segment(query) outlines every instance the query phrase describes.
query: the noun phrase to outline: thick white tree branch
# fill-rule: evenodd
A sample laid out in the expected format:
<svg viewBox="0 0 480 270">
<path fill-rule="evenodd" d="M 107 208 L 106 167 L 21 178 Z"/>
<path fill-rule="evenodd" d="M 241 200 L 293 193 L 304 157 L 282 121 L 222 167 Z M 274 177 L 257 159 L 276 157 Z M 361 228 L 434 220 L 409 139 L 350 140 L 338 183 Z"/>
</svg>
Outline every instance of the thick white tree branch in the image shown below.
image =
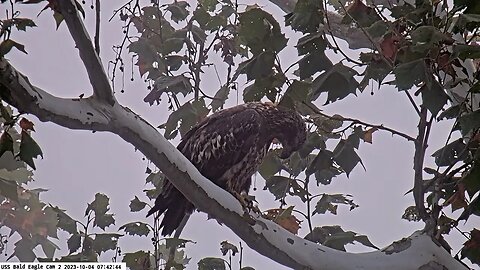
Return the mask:
<svg viewBox="0 0 480 270">
<path fill-rule="evenodd" d="M 43 90 L 30 84 L 27 78 L 17 71 L 4 59 L 0 59 L 0 97 L 14 106 L 20 111 L 33 114 L 43 121 L 50 121 L 68 128 L 111 132 L 118 135 L 138 149 L 157 166 L 188 199 L 200 210 L 208 213 L 227 226 L 253 249 L 279 263 L 295 269 L 347 270 L 356 269 L 400 269 L 405 270 L 431 266 L 431 269 L 468 269 L 454 259 L 439 245 L 435 244 L 429 236 L 418 232 L 407 238 L 399 241 L 380 251 L 357 254 L 346 253 L 316 244 L 293 235 L 271 221 L 258 216 L 245 215 L 239 202 L 230 194 L 223 190 L 201 175 L 195 167 L 152 126 L 135 113 L 117 103 L 111 106 L 93 98 L 83 99 L 65 99 L 54 97 Z"/>
</svg>

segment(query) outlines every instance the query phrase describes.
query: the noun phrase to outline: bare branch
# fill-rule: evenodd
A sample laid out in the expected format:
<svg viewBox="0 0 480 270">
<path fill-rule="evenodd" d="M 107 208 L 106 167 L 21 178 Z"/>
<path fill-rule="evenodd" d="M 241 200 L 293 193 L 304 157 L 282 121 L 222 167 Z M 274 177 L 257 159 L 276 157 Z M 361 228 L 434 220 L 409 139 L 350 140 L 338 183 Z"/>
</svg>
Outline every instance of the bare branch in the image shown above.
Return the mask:
<svg viewBox="0 0 480 270">
<path fill-rule="evenodd" d="M 330 119 L 350 122 L 353 124 L 357 124 L 366 126 L 374 128 L 381 130 L 387 131 L 395 135 L 401 136 L 409 141 L 415 141 L 415 138 L 412 137 L 404 133 L 388 127 L 385 127 L 383 124 L 379 125 L 371 124 L 357 119 L 340 116 L 331 116 L 326 114 L 314 107 L 305 102 L 301 103 L 303 104 L 316 113 Z"/>
<path fill-rule="evenodd" d="M 101 19 L 100 4 L 100 0 L 96 0 L 95 10 L 96 12 L 95 17 L 96 15 L 95 28 L 95 38 L 94 36 L 95 44 L 95 50 L 98 56 L 100 55 L 100 25 Z"/>
<path fill-rule="evenodd" d="M 429 220 L 428 219 L 428 215 L 425 208 L 424 202 L 424 198 L 423 173 L 423 166 L 425 154 L 425 144 L 424 146 L 426 132 L 427 122 L 427 109 L 425 106 L 421 106 L 420 118 L 419 120 L 418 129 L 419 133 L 415 140 L 415 144 L 414 163 L 413 167 L 414 171 L 414 183 L 413 194 L 416 207 L 419 213 L 420 218 L 425 221 Z"/>
<path fill-rule="evenodd" d="M 94 96 L 101 101 L 106 102 L 112 106 L 115 102 L 113 92 L 98 54 L 96 53 L 90 37 L 82 22 L 74 0 L 65 0 L 63 1 L 57 1 L 59 9 L 65 20 L 71 35 L 75 42 L 77 48 L 78 48 L 80 56 L 85 66 L 91 84 L 93 88 Z"/>
</svg>

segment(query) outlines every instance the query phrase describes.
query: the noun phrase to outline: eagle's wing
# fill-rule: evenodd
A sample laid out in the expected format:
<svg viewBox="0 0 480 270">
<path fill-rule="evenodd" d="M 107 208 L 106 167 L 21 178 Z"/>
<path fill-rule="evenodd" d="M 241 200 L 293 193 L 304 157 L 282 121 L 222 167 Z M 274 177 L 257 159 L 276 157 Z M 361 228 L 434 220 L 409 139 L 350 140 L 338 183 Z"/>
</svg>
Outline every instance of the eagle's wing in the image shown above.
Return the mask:
<svg viewBox="0 0 480 270">
<path fill-rule="evenodd" d="M 224 189 L 226 188 L 226 183 L 222 182 L 224 174 L 234 166 L 242 161 L 249 152 L 257 149 L 261 134 L 262 118 L 255 110 L 250 108 L 241 107 L 227 110 L 221 112 L 201 123 L 189 134 L 187 134 L 178 148 L 199 170 L 203 175 Z"/>
<path fill-rule="evenodd" d="M 261 128 L 263 119 L 255 110 L 247 107 L 238 106 L 230 109 L 227 109 L 208 117 L 198 124 L 185 134 L 177 148 L 195 165 L 204 176 L 211 180 L 219 186 L 225 189 L 227 188 L 227 184 L 226 180 L 239 181 L 243 181 L 239 187 L 248 190 L 251 180 L 250 176 L 246 179 L 225 179 L 224 175 L 234 166 L 243 160 L 247 154 L 255 148 L 259 141 L 262 132 Z M 172 233 L 179 225 L 182 219 L 193 211 L 194 207 L 173 185 L 170 181 L 165 181 L 162 189 L 162 193 L 156 199 L 154 207 L 149 211 L 148 216 L 158 211 L 160 215 L 165 212 L 165 215 L 159 227 L 163 227 L 162 235 L 167 235 Z"/>
</svg>

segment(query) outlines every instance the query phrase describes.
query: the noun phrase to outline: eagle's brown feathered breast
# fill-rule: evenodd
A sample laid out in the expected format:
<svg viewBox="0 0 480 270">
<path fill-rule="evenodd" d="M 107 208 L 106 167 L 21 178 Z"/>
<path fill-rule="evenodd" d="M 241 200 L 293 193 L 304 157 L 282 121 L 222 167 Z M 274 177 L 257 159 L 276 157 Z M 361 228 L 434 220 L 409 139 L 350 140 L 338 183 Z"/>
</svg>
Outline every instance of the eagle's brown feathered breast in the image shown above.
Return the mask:
<svg viewBox="0 0 480 270">
<path fill-rule="evenodd" d="M 305 124 L 301 118 L 296 112 L 286 109 L 279 108 L 271 104 L 257 103 L 247 103 L 217 112 L 206 118 L 185 134 L 177 148 L 192 162 L 203 175 L 222 188 L 232 193 L 248 192 L 251 184 L 251 177 L 257 170 L 268 150 L 274 138 L 281 142 L 283 147 L 281 158 L 287 158 L 294 151 L 298 150 L 305 140 L 306 135 Z M 161 193 L 156 199 L 154 207 L 149 211 L 148 215 L 158 212 L 165 215 L 160 226 L 163 230 L 161 235 L 169 235 L 177 228 L 185 215 L 189 215 L 195 208 L 169 181 L 165 181 Z"/>
</svg>

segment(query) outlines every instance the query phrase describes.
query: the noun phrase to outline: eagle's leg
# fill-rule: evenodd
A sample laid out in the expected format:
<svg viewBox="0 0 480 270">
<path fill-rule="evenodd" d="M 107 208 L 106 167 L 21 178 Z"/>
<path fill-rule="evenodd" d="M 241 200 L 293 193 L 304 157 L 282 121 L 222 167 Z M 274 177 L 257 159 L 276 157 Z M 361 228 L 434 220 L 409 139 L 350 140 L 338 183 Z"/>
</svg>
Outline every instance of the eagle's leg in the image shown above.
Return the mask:
<svg viewBox="0 0 480 270">
<path fill-rule="evenodd" d="M 258 214 L 261 214 L 261 212 L 259 208 L 253 203 L 256 202 L 255 197 L 253 196 L 248 195 L 248 193 L 244 192 L 239 193 L 235 191 L 232 192 L 232 193 L 239 201 L 243 208 L 245 212 L 248 212 L 252 211 Z"/>
</svg>

